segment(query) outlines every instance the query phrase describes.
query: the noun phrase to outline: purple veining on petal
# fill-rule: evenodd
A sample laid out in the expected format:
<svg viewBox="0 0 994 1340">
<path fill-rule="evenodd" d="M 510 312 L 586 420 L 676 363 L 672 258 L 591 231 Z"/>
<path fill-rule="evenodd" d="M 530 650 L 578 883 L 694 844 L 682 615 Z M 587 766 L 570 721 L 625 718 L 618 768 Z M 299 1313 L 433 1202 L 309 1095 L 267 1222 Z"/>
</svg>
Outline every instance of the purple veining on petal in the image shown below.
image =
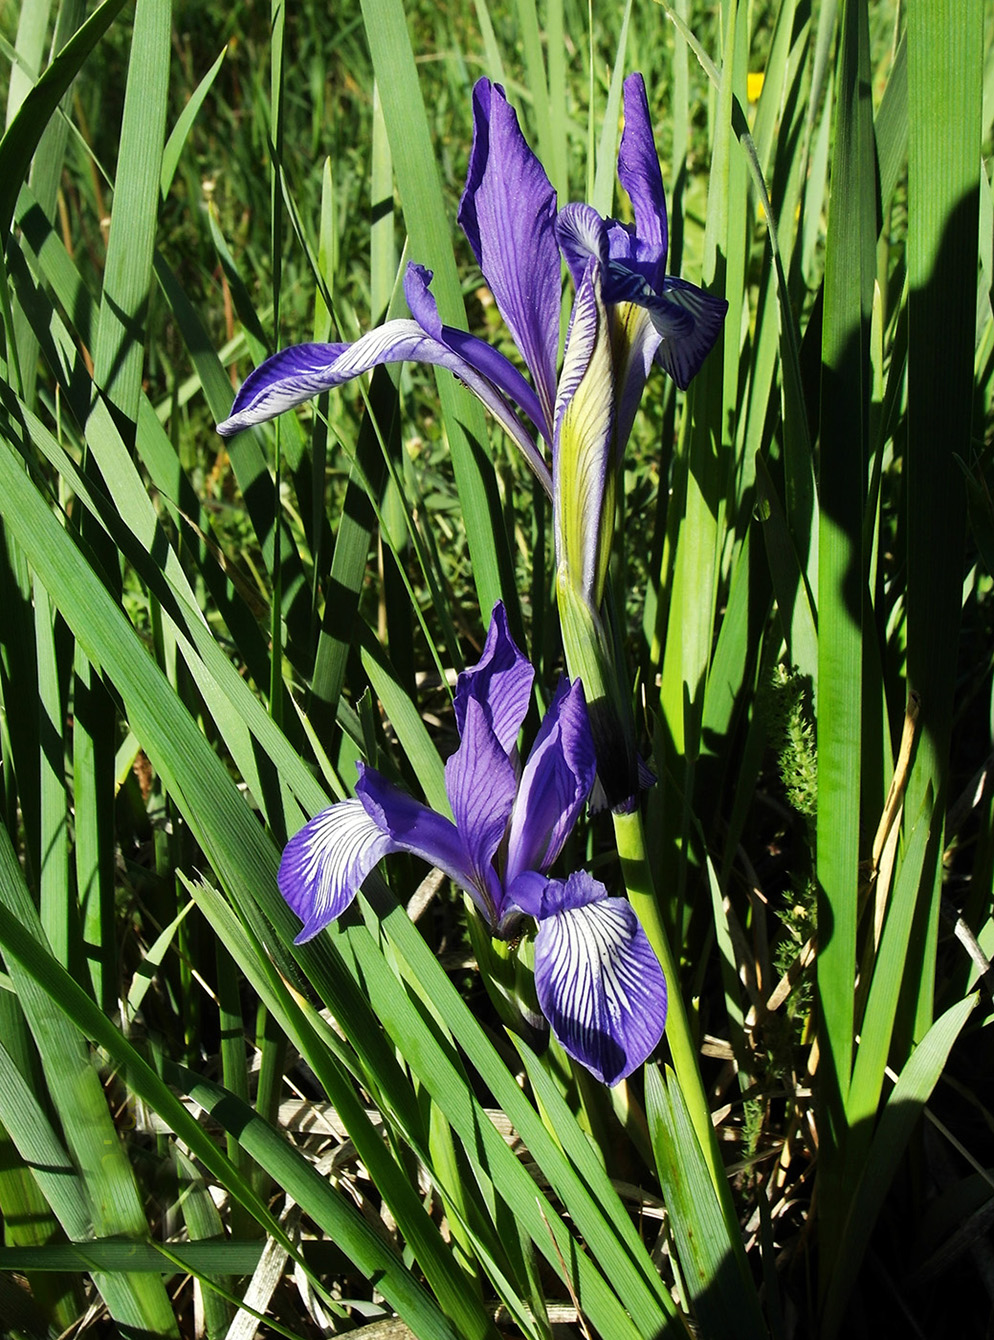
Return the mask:
<svg viewBox="0 0 994 1340">
<path fill-rule="evenodd" d="M 580 203 L 572 203 L 564 206 L 557 217 L 555 230 L 558 243 L 571 275 L 575 288 L 579 289 L 589 262 L 594 259 L 605 271 L 609 260 L 608 230 L 604 221 L 592 206 Z"/>
<path fill-rule="evenodd" d="M 267 359 L 249 374 L 236 395 L 229 417 L 217 426 L 218 434 L 230 436 L 254 424 L 263 422 L 278 415 L 327 389 L 328 371 L 350 346 L 344 343 L 330 344 L 313 343 L 292 346 Z"/>
<path fill-rule="evenodd" d="M 466 183 L 458 216 L 501 313 L 533 377 L 546 424 L 551 428 L 555 395 L 561 295 L 560 261 L 555 239 L 556 196 L 543 167 L 523 137 L 514 109 L 507 103 L 502 87 L 482 78 L 473 90 L 474 136 Z"/>
<path fill-rule="evenodd" d="M 563 678 L 545 716 L 524 768 L 510 822 L 505 882 L 511 884 L 526 870 L 547 871 L 558 856 L 591 791 L 596 773 L 596 761 L 582 684 L 578 679 L 571 685 Z"/>
<path fill-rule="evenodd" d="M 658 962 L 632 908 L 624 899 L 608 897 L 603 885 L 584 872 L 577 872 L 564 881 L 548 881 L 541 899 L 543 907 L 535 944 L 535 986 L 541 1006 L 562 1048 L 608 1085 L 616 1084 L 647 1059 L 663 1035 L 666 1012 L 666 983 Z"/>
<path fill-rule="evenodd" d="M 518 648 L 510 633 L 504 602 L 498 601 L 494 607 L 480 661 L 459 674 L 454 701 L 454 708 L 458 730 L 463 733 L 468 699 L 472 698 L 483 705 L 493 730 L 506 754 L 510 755 L 515 746 L 518 734 L 528 709 L 534 677 L 534 668 Z"/>
<path fill-rule="evenodd" d="M 551 477 L 547 463 L 515 411 L 495 384 L 462 356 L 427 333 L 415 319 L 395 319 L 373 329 L 351 344 L 304 344 L 291 347 L 269 358 L 251 373 L 236 396 L 230 416 L 216 427 L 221 436 L 229 436 L 268 420 L 321 393 L 343 384 L 381 364 L 408 361 L 444 366 L 468 386 L 495 417 L 520 450 L 547 493 L 551 494 Z"/>
<path fill-rule="evenodd" d="M 346 909 L 355 896 L 363 880 L 379 859 L 395 848 L 390 836 L 367 814 L 359 801 L 352 799 L 332 805 L 306 824 L 287 844 L 283 852 L 279 873 L 279 886 L 284 899 L 304 924 L 295 942 L 301 943 L 313 937 Z"/>
</svg>

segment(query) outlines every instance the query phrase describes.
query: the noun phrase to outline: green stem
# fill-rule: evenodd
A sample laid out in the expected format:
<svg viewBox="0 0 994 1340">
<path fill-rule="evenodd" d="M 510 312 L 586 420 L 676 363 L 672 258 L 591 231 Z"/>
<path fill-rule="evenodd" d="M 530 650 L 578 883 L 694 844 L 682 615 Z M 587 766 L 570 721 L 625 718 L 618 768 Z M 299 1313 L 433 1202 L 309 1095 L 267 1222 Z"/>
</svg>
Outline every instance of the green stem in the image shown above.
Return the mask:
<svg viewBox="0 0 994 1340">
<path fill-rule="evenodd" d="M 666 1033 L 675 1074 L 683 1094 L 726 1221 L 730 1225 L 738 1221 L 697 1061 L 696 1051 L 680 988 L 677 960 L 673 956 L 663 923 L 648 861 L 641 813 L 637 810 L 629 814 L 613 814 L 616 842 L 629 899 L 663 970 L 668 986 Z"/>
</svg>

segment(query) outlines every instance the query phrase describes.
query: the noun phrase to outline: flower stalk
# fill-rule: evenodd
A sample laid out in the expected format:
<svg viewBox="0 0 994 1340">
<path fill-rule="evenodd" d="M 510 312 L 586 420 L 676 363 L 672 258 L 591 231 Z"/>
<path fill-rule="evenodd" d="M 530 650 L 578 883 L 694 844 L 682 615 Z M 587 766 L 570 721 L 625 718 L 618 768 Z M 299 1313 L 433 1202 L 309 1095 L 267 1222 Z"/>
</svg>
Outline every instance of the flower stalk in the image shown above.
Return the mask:
<svg viewBox="0 0 994 1340">
<path fill-rule="evenodd" d="M 676 1079 L 682 1092 L 717 1195 L 727 1222 L 735 1222 L 735 1210 L 697 1058 L 697 1051 L 679 984 L 678 963 L 672 952 L 662 918 L 646 851 L 644 828 L 640 810 L 636 808 L 630 812 L 613 814 L 616 843 L 628 898 L 670 985 L 666 1034 Z"/>
</svg>

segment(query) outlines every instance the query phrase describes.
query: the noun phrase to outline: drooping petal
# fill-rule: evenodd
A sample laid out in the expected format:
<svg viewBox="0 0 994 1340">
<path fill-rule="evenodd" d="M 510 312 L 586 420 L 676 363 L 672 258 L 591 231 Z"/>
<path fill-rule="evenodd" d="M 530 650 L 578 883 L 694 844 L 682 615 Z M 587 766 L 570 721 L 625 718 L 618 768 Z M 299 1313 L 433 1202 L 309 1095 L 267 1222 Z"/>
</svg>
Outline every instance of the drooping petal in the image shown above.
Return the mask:
<svg viewBox="0 0 994 1340">
<path fill-rule="evenodd" d="M 579 678 L 571 685 L 563 678 L 545 716 L 524 768 L 511 816 L 505 881 L 510 884 L 527 870 L 546 871 L 557 858 L 591 791 L 596 774 L 594 745 L 585 703 L 583 686 Z"/>
<path fill-rule="evenodd" d="M 589 262 L 593 259 L 606 271 L 609 259 L 608 231 L 606 223 L 592 206 L 576 202 L 565 205 L 557 216 L 555 228 L 558 243 L 570 272 L 575 288 L 579 289 Z"/>
<path fill-rule="evenodd" d="M 396 319 L 372 330 L 352 344 L 305 344 L 292 346 L 272 356 L 249 374 L 236 396 L 230 416 L 216 427 L 221 436 L 231 436 L 256 424 L 262 423 L 321 393 L 343 384 L 381 364 L 408 361 L 439 365 L 451 371 L 472 390 L 520 448 L 526 460 L 548 492 L 552 493 L 548 467 L 517 415 L 492 382 L 462 356 L 427 333 L 416 320 Z"/>
<path fill-rule="evenodd" d="M 691 283 L 675 277 L 669 277 L 664 281 L 660 298 L 648 307 L 650 317 L 661 338 L 655 358 L 681 389 L 686 389 L 718 339 L 728 307 L 727 301 L 708 293 Z"/>
<path fill-rule="evenodd" d="M 491 726 L 505 753 L 510 756 L 528 708 L 534 677 L 534 668 L 518 648 L 511 636 L 503 602 L 499 601 L 494 606 L 482 655 L 478 663 L 459 674 L 453 707 L 461 736 L 465 727 L 467 705 L 471 697 L 483 706 Z"/>
<path fill-rule="evenodd" d="M 391 850 L 403 850 L 418 856 L 445 872 L 454 883 L 471 894 L 483 910 L 487 911 L 483 895 L 476 885 L 473 863 L 456 826 L 447 818 L 437 813 L 401 790 L 375 770 L 360 763 L 356 795 L 368 816 L 391 840 Z"/>
<path fill-rule="evenodd" d="M 641 73 L 632 73 L 624 81 L 624 128 L 619 149 L 618 166 L 619 180 L 631 199 L 635 214 L 639 262 L 651 262 L 656 268 L 656 274 L 646 276 L 657 289 L 664 272 L 668 243 L 667 216 L 663 184 L 650 121 L 644 81 Z"/>
<path fill-rule="evenodd" d="M 613 535 L 615 474 L 612 457 L 615 420 L 614 371 L 609 324 L 601 293 L 601 270 L 597 262 L 591 261 L 577 290 L 560 381 L 553 458 L 553 500 L 557 566 L 595 611 L 600 607 Z"/>
<path fill-rule="evenodd" d="M 446 787 L 458 831 L 471 861 L 475 876 L 475 887 L 486 894 L 488 919 L 495 927 L 501 915 L 503 901 L 493 859 L 504 836 L 515 798 L 517 781 L 512 763 L 493 730 L 483 705 L 472 697 L 467 700 L 460 747 L 448 760 L 445 767 Z"/>
<path fill-rule="evenodd" d="M 464 331 L 443 324 L 429 287 L 433 271 L 409 261 L 404 280 L 404 291 L 411 313 L 427 334 L 446 346 L 474 367 L 501 391 L 528 416 L 538 432 L 551 442 L 550 427 L 546 420 L 534 390 L 518 369 L 498 350 L 486 342 Z"/>
<path fill-rule="evenodd" d="M 498 307 L 534 379 L 546 422 L 551 428 L 555 395 L 561 295 L 560 261 L 554 233 L 556 194 L 541 164 L 524 139 L 514 110 L 507 102 L 502 87 L 481 78 L 473 93 L 474 133 L 466 183 L 458 216 Z"/>
<path fill-rule="evenodd" d="M 252 425 L 264 422 L 309 399 L 343 379 L 328 379 L 329 372 L 350 346 L 343 343 L 312 343 L 290 347 L 267 359 L 249 374 L 236 395 L 229 417 L 217 425 L 217 432 L 223 436 L 231 436 Z"/>
<path fill-rule="evenodd" d="M 615 1085 L 646 1060 L 660 1040 L 665 1025 L 667 992 L 662 970 L 631 906 L 624 899 L 608 897 L 605 887 L 584 872 L 577 872 L 564 881 L 548 881 L 535 944 L 535 983 L 540 1004 L 562 1048 L 607 1085 Z"/>
<path fill-rule="evenodd" d="M 283 851 L 278 878 L 279 887 L 284 899 L 304 924 L 294 943 L 301 943 L 310 939 L 340 915 L 354 898 L 363 880 L 382 856 L 395 849 L 389 834 L 369 816 L 359 800 L 351 799 L 330 806 L 305 825 L 287 844 Z"/>
</svg>

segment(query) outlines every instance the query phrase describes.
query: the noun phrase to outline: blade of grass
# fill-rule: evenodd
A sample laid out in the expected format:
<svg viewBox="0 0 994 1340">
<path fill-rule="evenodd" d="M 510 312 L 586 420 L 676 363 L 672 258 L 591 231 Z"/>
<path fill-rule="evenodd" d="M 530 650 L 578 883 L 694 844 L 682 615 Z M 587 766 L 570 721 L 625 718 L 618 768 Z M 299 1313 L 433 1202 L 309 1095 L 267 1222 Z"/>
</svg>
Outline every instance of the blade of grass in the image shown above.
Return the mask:
<svg viewBox="0 0 994 1340">
<path fill-rule="evenodd" d="M 836 1265 L 825 1299 L 820 1333 L 828 1340 L 833 1340 L 840 1330 L 846 1305 L 884 1199 L 912 1132 L 945 1066 L 950 1050 L 980 998 L 975 992 L 954 1005 L 938 1018 L 915 1049 L 896 1082 L 879 1121 L 849 1214 Z"/>
<path fill-rule="evenodd" d="M 827 236 L 822 364 L 820 503 L 818 542 L 818 685 L 817 730 L 818 769 L 817 854 L 819 949 L 816 978 L 820 1023 L 819 1085 L 823 1115 L 820 1134 L 822 1209 L 825 1224 L 822 1288 L 839 1245 L 845 1194 L 841 1181 L 846 1131 L 845 1110 L 852 1070 L 860 807 L 863 562 L 861 548 L 869 421 L 869 321 L 876 262 L 876 189 L 873 151 L 866 0 L 844 0 L 840 25 L 835 138 L 832 165 L 832 193 Z"/>
<path fill-rule="evenodd" d="M 4 958 L 41 1055 L 45 1076 L 87 1203 L 87 1217 L 98 1235 L 144 1238 L 147 1232 L 147 1223 L 138 1189 L 123 1144 L 118 1140 L 97 1071 L 84 1044 L 69 1019 L 51 1001 L 43 985 L 27 973 L 4 936 Z M 94 1281 L 125 1337 L 153 1333 L 178 1340 L 179 1330 L 165 1289 L 160 1279 L 122 1274 L 99 1274 Z M 49 962 L 49 973 L 65 973 L 44 946 L 44 933 L 6 829 L 0 829 L 0 923 L 15 924 L 19 937 Z M 90 1010 L 98 1008 L 87 999 Z"/>
<path fill-rule="evenodd" d="M 944 813 L 956 664 L 949 650 L 956 645 L 960 616 L 966 505 L 962 476 L 952 455 L 970 459 L 976 322 L 979 173 L 981 160 L 984 6 L 977 0 L 955 6 L 947 0 L 908 10 L 908 296 L 907 589 L 908 680 L 910 688 L 921 694 L 922 729 L 905 802 L 914 814 L 931 786 L 939 814 Z M 936 823 L 922 879 L 921 904 L 909 957 L 913 1018 L 907 1021 L 916 1038 L 923 1036 L 932 1019 L 938 927 L 942 834 Z"/>
<path fill-rule="evenodd" d="M 737 1251 L 729 1235 L 738 1232 L 738 1222 L 727 1223 L 718 1201 L 675 1075 L 667 1066 L 664 1077 L 655 1065 L 646 1067 L 646 1109 L 657 1172 L 669 1212 L 684 1279 L 702 1333 L 715 1336 L 765 1337 L 767 1333 L 754 1290 L 744 1281 L 741 1271 L 745 1264 L 740 1242 Z"/>
<path fill-rule="evenodd" d="M 10 226 L 18 193 L 40 139 L 63 96 L 83 64 L 123 7 L 126 0 L 104 0 L 55 58 L 22 102 L 17 114 L 0 141 L 0 235 L 5 253 L 11 236 Z"/>
</svg>

